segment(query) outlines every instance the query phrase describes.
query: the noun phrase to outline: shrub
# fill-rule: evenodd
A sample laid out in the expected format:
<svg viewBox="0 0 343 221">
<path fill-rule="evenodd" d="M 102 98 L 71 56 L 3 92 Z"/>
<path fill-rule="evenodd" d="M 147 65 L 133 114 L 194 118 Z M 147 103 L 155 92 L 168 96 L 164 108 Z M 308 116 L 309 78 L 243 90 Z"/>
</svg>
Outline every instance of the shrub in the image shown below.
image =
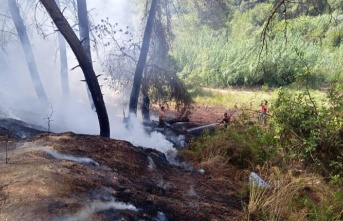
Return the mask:
<svg viewBox="0 0 343 221">
<path fill-rule="evenodd" d="M 274 106 L 274 119 L 277 125 L 277 130 L 280 141 L 286 147 L 291 156 L 300 158 L 307 166 L 311 167 L 327 177 L 343 176 L 343 154 L 342 150 L 343 146 L 343 105 L 342 82 L 335 82 L 332 86 L 327 95 L 326 99 L 320 102 L 315 101 L 308 90 L 301 91 L 295 94 L 291 94 L 287 89 L 280 89 L 279 94 Z"/>
<path fill-rule="evenodd" d="M 256 164 L 261 164 L 273 158 L 277 151 L 275 144 L 274 134 L 269 133 L 259 126 L 242 124 L 236 121 L 235 124 L 226 129 L 220 128 L 216 130 L 213 134 L 209 133 L 205 133 L 204 135 L 190 143 L 187 149 L 180 151 L 180 154 L 195 163 L 210 162 L 216 162 L 222 168 L 228 167 L 232 165 L 240 169 L 252 169 Z"/>
<path fill-rule="evenodd" d="M 329 31 L 327 34 L 326 40 L 329 45 L 333 47 L 339 47 L 343 41 L 343 27 L 338 27 L 333 30 Z"/>
</svg>

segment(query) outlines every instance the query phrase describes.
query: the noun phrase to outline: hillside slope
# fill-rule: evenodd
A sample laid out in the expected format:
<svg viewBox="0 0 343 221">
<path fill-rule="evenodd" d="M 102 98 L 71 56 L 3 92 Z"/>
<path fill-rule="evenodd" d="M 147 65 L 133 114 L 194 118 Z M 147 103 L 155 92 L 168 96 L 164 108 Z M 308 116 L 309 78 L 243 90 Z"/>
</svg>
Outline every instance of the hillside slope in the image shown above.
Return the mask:
<svg viewBox="0 0 343 221">
<path fill-rule="evenodd" d="M 4 161 L 4 148 L 1 148 L 0 181 L 0 220 L 16 221 L 21 220 L 145 220 L 237 220 L 241 217 L 241 200 L 238 196 L 239 186 L 216 179 L 209 174 L 201 173 L 190 165 L 177 163 L 173 164 L 169 163 L 163 154 L 154 150 L 135 147 L 127 142 L 87 135 L 80 135 L 72 133 L 63 133 L 59 134 L 40 134 L 28 142 L 12 144 L 18 147 L 10 151 L 8 165 Z M 2 147 L 7 143 L 3 140 Z"/>
</svg>

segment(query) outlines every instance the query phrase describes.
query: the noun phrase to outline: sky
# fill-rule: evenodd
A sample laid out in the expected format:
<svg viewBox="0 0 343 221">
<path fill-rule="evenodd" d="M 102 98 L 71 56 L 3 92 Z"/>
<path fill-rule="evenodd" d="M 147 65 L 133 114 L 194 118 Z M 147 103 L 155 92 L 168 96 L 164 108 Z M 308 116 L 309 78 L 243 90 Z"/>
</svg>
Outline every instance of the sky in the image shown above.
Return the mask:
<svg viewBox="0 0 343 221">
<path fill-rule="evenodd" d="M 40 125 L 46 128 L 50 126 L 52 132 L 58 132 L 71 131 L 76 133 L 95 134 L 99 134 L 99 126 L 97 116 L 95 112 L 91 110 L 86 90 L 86 84 L 81 80 L 85 79 L 80 68 L 71 69 L 79 64 L 71 50 L 67 49 L 69 75 L 69 84 L 71 92 L 70 100 L 62 98 L 59 57 L 57 34 L 52 31 L 48 31 L 49 35 L 45 40 L 38 36 L 34 25 L 33 18 L 42 19 L 38 12 L 31 15 L 28 13 L 24 15 L 25 23 L 28 27 L 30 40 L 36 61 L 41 80 L 51 105 L 47 108 L 42 108 L 36 95 L 22 48 L 18 39 L 15 35 L 2 49 L 5 54 L 5 58 L 9 66 L 9 70 L 5 71 L 1 70 L 0 79 L 0 114 L 10 117 L 23 120 L 35 124 Z M 123 118 L 123 111 L 128 112 L 127 100 L 123 100 L 121 94 L 110 89 L 104 82 L 105 76 L 101 76 L 99 80 L 104 96 L 105 103 L 109 117 L 111 128 L 111 137 L 117 139 L 123 139 L 140 146 L 159 149 L 163 152 L 173 149 L 171 143 L 166 140 L 163 135 L 158 133 L 146 134 L 143 127 L 140 123 L 141 119 L 140 113 L 138 110 L 138 117 L 131 131 L 127 130 L 122 122 Z M 131 1 L 123 0 L 87 0 L 87 5 L 95 24 L 103 18 L 108 17 L 113 23 L 116 22 L 125 26 L 132 26 L 135 19 L 135 15 L 130 4 Z M 104 74 L 101 65 L 101 58 L 97 58 L 93 52 L 93 63 L 96 74 Z M 0 0 L 1 14 L 9 14 L 4 0 Z M 10 20 L 6 30 L 16 32 Z M 50 20 L 45 23 L 49 24 Z"/>
</svg>

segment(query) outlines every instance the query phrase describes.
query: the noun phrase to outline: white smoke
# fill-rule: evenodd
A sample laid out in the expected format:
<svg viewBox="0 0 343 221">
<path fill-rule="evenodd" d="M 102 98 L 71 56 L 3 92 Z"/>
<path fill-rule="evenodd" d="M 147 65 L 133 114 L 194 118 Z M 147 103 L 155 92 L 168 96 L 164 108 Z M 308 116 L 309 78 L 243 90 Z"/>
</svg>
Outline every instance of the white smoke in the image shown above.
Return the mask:
<svg viewBox="0 0 343 221">
<path fill-rule="evenodd" d="M 148 168 L 151 170 L 156 169 L 156 165 L 153 160 L 150 156 L 146 157 L 148 158 L 148 163 L 149 161 Z"/>
<path fill-rule="evenodd" d="M 194 197 L 196 196 L 197 197 L 198 196 L 195 190 L 194 191 L 194 187 L 192 184 L 187 192 L 187 195 Z"/>
<path fill-rule="evenodd" d="M 60 153 L 56 151 L 47 149 L 42 149 L 54 158 L 57 159 L 63 160 L 67 160 L 76 162 L 84 164 L 91 164 L 89 165 L 99 166 L 99 163 L 89 158 L 85 157 L 75 157 L 71 155 L 65 154 Z"/>
<path fill-rule="evenodd" d="M 140 121 L 134 116 L 130 116 L 130 120 L 128 128 L 122 122 L 118 122 L 119 119 L 122 120 L 122 118 L 113 119 L 115 123 L 111 123 L 116 126 L 110 136 L 117 139 L 124 139 L 130 142 L 136 146 L 140 146 L 148 148 L 153 148 L 158 150 L 164 153 L 175 150 L 172 143 L 167 140 L 164 135 L 158 132 L 153 132 L 149 134 L 145 132 L 144 128 Z"/>
<path fill-rule="evenodd" d="M 29 36 L 40 77 L 50 103 L 51 107 L 42 107 L 36 95 L 30 75 L 27 66 L 23 50 L 17 37 L 14 34 L 11 39 L 5 46 L 5 58 L 8 62 L 9 69 L 8 73 L 2 73 L 0 77 L 0 114 L 6 112 L 7 116 L 23 120 L 27 122 L 37 124 L 46 128 L 50 127 L 51 132 L 58 132 L 71 131 L 76 133 L 91 134 L 99 134 L 100 130 L 97 116 L 95 112 L 91 110 L 86 91 L 86 84 L 81 80 L 85 80 L 80 68 L 71 69 L 78 65 L 76 58 L 68 46 L 67 51 L 69 74 L 70 98 L 64 98 L 61 87 L 60 70 L 57 35 L 54 31 L 56 28 L 50 27 L 49 35 L 44 41 L 40 35 L 39 37 L 30 19 L 26 21 L 29 31 Z M 172 144 L 160 133 L 154 132 L 150 134 L 146 133 L 140 122 L 140 116 L 132 121 L 132 126 L 129 131 L 122 122 L 123 118 L 122 110 L 127 110 L 128 106 L 123 106 L 123 100 L 112 90 L 105 84 L 104 77 L 100 77 L 98 82 L 102 85 L 102 89 L 111 127 L 111 138 L 117 139 L 126 140 L 137 146 L 153 148 L 157 149 L 165 153 L 174 149 Z M 92 16 L 94 24 L 104 17 L 108 17 L 113 22 L 117 22 L 125 26 L 130 26 L 133 21 L 133 13 L 132 2 L 125 0 L 115 0 L 109 1 L 87 0 L 88 8 Z M 101 64 L 93 52 L 93 63 L 96 74 L 103 74 Z M 32 11 L 26 11 L 25 18 L 41 17 Z M 7 4 L 3 4 L 0 12 L 4 14 L 8 13 Z M 13 26 L 12 21 L 8 19 L 7 27 Z"/>
<path fill-rule="evenodd" d="M 168 221 L 167 217 L 166 216 L 163 212 L 158 212 L 157 216 L 155 220 L 158 221 Z"/>
<path fill-rule="evenodd" d="M 88 10 L 92 13 L 94 22 L 100 22 L 101 19 L 105 19 L 107 17 L 113 21 L 123 25 L 123 27 L 128 26 L 126 25 L 131 26 L 133 13 L 132 5 L 131 1 L 123 0 L 100 1 L 98 1 L 100 0 L 87 0 L 87 4 Z"/>
<path fill-rule="evenodd" d="M 90 218 L 94 213 L 110 209 L 121 210 L 125 210 L 138 211 L 136 207 L 131 204 L 127 204 L 122 202 L 107 202 L 95 201 L 84 207 L 77 213 L 73 215 L 68 215 L 54 219 L 54 221 L 85 221 L 90 219 Z"/>
</svg>

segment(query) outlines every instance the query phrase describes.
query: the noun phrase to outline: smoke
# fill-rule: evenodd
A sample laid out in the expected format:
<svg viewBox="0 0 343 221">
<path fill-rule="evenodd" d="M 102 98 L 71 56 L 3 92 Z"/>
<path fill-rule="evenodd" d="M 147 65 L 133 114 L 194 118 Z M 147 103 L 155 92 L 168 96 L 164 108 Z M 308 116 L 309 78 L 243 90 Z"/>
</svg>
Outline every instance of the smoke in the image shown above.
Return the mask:
<svg viewBox="0 0 343 221">
<path fill-rule="evenodd" d="M 163 212 L 158 212 L 156 219 L 156 221 L 168 221 L 167 217 L 166 216 Z"/>
<path fill-rule="evenodd" d="M 44 27 L 48 36 L 44 39 L 39 35 L 32 22 L 34 17 L 45 17 L 30 11 L 20 12 L 25 15 L 26 20 L 30 41 L 36 61 L 38 71 L 50 104 L 49 108 L 41 105 L 36 94 L 25 59 L 24 53 L 17 36 L 12 35 L 9 41 L 0 49 L 2 58 L 6 61 L 9 71 L 3 71 L 0 76 L 0 115 L 11 117 L 48 128 L 53 132 L 61 132 L 70 131 L 85 134 L 99 134 L 99 125 L 96 113 L 91 110 L 89 101 L 87 96 L 83 73 L 79 68 L 74 68 L 79 64 L 68 46 L 67 55 L 69 70 L 70 97 L 64 98 L 61 83 L 58 44 L 57 35 L 51 25 Z M 130 129 L 127 129 L 123 123 L 123 110 L 128 110 L 128 100 L 123 100 L 122 96 L 118 96 L 118 92 L 111 89 L 105 81 L 106 76 L 100 76 L 99 79 L 109 117 L 111 128 L 111 138 L 126 140 L 137 146 L 153 148 L 165 153 L 174 150 L 173 145 L 161 133 L 153 132 L 149 134 L 145 132 L 144 128 L 141 124 L 141 117 L 133 118 Z M 125 0 L 102 1 L 94 0 L 88 0 L 87 5 L 94 23 L 98 23 L 102 18 L 107 17 L 112 21 L 124 26 L 132 26 L 133 20 L 133 11 L 132 2 Z M 101 64 L 101 58 L 96 57 L 93 52 L 93 64 L 96 74 L 104 74 Z M 5 26 L 13 32 L 13 22 L 8 18 Z M 8 14 L 7 4 L 0 4 L 5 6 L 0 9 L 1 14 Z"/>
<path fill-rule="evenodd" d="M 77 213 L 73 215 L 69 215 L 62 217 L 54 219 L 54 221 L 82 221 L 89 220 L 89 219 L 94 213 L 107 210 L 110 209 L 121 210 L 125 210 L 138 211 L 136 207 L 131 204 L 127 204 L 122 202 L 107 202 L 95 201 L 84 207 Z"/>
<path fill-rule="evenodd" d="M 128 127 L 122 123 L 122 117 L 112 119 L 111 125 L 116 125 L 111 133 L 111 137 L 118 139 L 121 139 L 125 138 L 125 140 L 130 142 L 136 146 L 140 146 L 148 148 L 153 148 L 158 150 L 164 153 L 167 153 L 171 151 L 176 151 L 172 143 L 167 140 L 164 135 L 160 133 L 155 131 L 149 134 L 145 131 L 143 126 L 139 120 L 135 116 L 130 116 L 130 121 Z"/>
<path fill-rule="evenodd" d="M 93 16 L 92 17 L 95 23 L 100 23 L 100 19 L 104 19 L 107 17 L 113 21 L 123 25 L 123 27 L 132 25 L 133 10 L 131 1 L 123 0 L 100 1 L 98 0 L 88 0 L 87 3 L 88 10 L 92 12 Z"/>
<path fill-rule="evenodd" d="M 148 158 L 148 163 L 149 161 L 148 168 L 151 170 L 156 169 L 156 165 L 153 160 L 150 156 L 146 157 Z"/>
<path fill-rule="evenodd" d="M 57 159 L 63 160 L 67 160 L 76 162 L 84 164 L 89 164 L 97 167 L 98 165 L 99 167 L 99 163 L 89 158 L 85 157 L 75 157 L 71 155 L 63 154 L 59 153 L 56 151 L 51 150 L 47 149 L 42 149 L 54 158 Z"/>
<path fill-rule="evenodd" d="M 195 190 L 194 191 L 194 187 L 195 186 L 191 185 L 189 190 L 187 191 L 187 195 L 194 197 L 197 197 L 198 196 Z"/>
</svg>

